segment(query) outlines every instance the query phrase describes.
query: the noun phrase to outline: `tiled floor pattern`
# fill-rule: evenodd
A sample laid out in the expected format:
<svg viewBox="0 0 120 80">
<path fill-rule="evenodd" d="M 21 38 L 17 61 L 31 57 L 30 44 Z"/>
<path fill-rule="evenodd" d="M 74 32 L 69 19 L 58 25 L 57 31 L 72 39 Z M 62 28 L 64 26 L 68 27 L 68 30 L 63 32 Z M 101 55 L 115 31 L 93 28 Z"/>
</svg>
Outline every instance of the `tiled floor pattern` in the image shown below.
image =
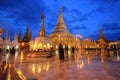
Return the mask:
<svg viewBox="0 0 120 80">
<path fill-rule="evenodd" d="M 56 56 L 52 58 L 31 58 L 20 55 L 16 58 L 12 56 L 9 58 L 4 58 L 7 60 L 17 68 L 19 68 L 27 78 L 29 80 L 120 80 L 120 63 L 119 61 L 105 60 L 100 59 L 96 57 L 92 58 L 94 57 L 92 55 L 86 56 L 84 56 L 84 57 L 77 54 L 75 58 L 75 60 L 71 60 L 71 59 L 60 62 Z"/>
</svg>

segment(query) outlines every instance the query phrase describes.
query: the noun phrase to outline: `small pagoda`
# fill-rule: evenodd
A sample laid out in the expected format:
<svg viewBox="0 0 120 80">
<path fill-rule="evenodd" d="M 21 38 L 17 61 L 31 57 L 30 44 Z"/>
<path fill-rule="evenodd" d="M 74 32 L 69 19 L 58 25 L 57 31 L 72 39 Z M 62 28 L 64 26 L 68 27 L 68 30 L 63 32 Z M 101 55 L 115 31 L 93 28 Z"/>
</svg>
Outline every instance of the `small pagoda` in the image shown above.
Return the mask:
<svg viewBox="0 0 120 80">
<path fill-rule="evenodd" d="M 30 51 L 49 51 L 51 47 L 51 45 L 50 40 L 49 42 L 46 36 L 46 33 L 44 27 L 44 13 L 42 13 L 41 19 L 41 23 L 40 30 L 37 37 L 36 38 L 34 42 L 33 39 L 30 43 Z"/>
</svg>

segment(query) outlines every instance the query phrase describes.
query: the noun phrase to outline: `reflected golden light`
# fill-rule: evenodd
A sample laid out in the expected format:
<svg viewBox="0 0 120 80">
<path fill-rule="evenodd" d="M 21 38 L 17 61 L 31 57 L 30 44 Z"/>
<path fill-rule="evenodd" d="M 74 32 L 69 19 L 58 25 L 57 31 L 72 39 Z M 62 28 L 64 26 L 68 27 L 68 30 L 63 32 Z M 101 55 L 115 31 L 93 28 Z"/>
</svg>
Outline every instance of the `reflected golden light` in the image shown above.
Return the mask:
<svg viewBox="0 0 120 80">
<path fill-rule="evenodd" d="M 5 58 L 7 61 L 9 57 L 9 53 L 7 53 L 5 57 Z"/>
<path fill-rule="evenodd" d="M 70 46 L 68 45 L 69 50 L 70 48 Z"/>
<path fill-rule="evenodd" d="M 7 80 L 11 80 L 10 70 L 11 66 L 12 65 L 8 64 L 8 71 Z"/>
<path fill-rule="evenodd" d="M 71 51 L 69 49 L 68 51 L 68 57 L 72 56 L 71 55 Z"/>
<path fill-rule="evenodd" d="M 101 57 L 101 62 L 104 63 L 104 59 L 102 58 Z"/>
<path fill-rule="evenodd" d="M 47 62 L 46 71 L 49 71 L 50 64 L 48 63 Z"/>
<path fill-rule="evenodd" d="M 86 51 L 86 54 L 88 54 L 88 51 Z"/>
<path fill-rule="evenodd" d="M 81 63 L 76 66 L 81 69 L 84 67 L 84 62 L 83 59 Z"/>
<path fill-rule="evenodd" d="M 35 73 L 35 67 L 36 69 L 35 64 L 32 64 L 31 68 L 32 66 L 32 72 Z"/>
<path fill-rule="evenodd" d="M 17 59 L 18 55 L 18 51 L 16 51 L 15 54 L 15 61 Z"/>
<path fill-rule="evenodd" d="M 22 50 L 20 57 L 21 62 L 23 59 L 23 52 Z"/>
<path fill-rule="evenodd" d="M 23 74 L 19 68 L 14 68 L 18 74 L 18 77 L 19 75 L 20 79 L 25 80 L 27 80 L 25 76 Z"/>
<path fill-rule="evenodd" d="M 42 71 L 49 71 L 50 64 L 48 63 L 44 64 L 35 64 L 29 65 L 29 68 L 32 73 L 37 74 L 35 73 L 40 73 Z"/>
<path fill-rule="evenodd" d="M 88 58 L 88 64 L 90 64 L 90 58 Z"/>
<path fill-rule="evenodd" d="M 39 74 L 42 70 L 41 67 L 41 66 L 40 66 L 37 71 L 38 71 Z"/>
</svg>

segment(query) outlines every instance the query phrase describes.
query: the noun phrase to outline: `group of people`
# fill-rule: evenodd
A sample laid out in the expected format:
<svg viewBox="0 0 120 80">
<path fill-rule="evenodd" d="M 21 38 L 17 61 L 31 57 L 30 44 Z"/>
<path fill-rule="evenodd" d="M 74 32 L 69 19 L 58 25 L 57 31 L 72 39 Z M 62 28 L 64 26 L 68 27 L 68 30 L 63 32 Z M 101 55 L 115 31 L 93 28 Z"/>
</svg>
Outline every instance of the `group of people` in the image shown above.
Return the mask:
<svg viewBox="0 0 120 80">
<path fill-rule="evenodd" d="M 15 55 L 15 53 L 16 49 L 14 47 L 12 48 L 9 50 L 10 49 L 6 49 L 6 53 L 10 53 L 9 52 L 13 55 Z"/>
<path fill-rule="evenodd" d="M 60 61 L 64 61 L 65 57 L 68 61 L 69 57 L 68 53 L 69 47 L 67 46 L 66 45 L 64 49 L 62 44 L 59 44 L 58 51 L 59 49 L 59 59 Z M 74 54 L 75 48 L 73 46 L 71 49 L 71 57 L 74 61 L 75 57 L 74 59 Z"/>
</svg>

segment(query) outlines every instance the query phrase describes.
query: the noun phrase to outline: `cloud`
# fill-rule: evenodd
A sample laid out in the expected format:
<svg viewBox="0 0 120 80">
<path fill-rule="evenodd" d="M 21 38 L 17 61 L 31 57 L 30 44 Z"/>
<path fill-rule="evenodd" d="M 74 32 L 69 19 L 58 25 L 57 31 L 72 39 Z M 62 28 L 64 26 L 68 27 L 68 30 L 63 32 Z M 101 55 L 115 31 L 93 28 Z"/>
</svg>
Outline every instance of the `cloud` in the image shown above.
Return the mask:
<svg viewBox="0 0 120 80">
<path fill-rule="evenodd" d="M 119 2 L 119 0 L 92 0 L 93 3 L 98 2 L 96 3 L 103 4 L 115 4 Z"/>
<path fill-rule="evenodd" d="M 99 8 L 94 9 L 89 13 L 90 15 L 92 14 L 103 13 L 101 14 L 105 13 L 105 8 L 101 7 L 97 7 Z"/>
<path fill-rule="evenodd" d="M 119 31 L 120 31 L 120 24 L 117 24 L 113 23 L 115 24 L 103 24 L 102 26 L 104 31 L 112 31 L 110 32 L 116 31 L 114 32 Z"/>
<path fill-rule="evenodd" d="M 80 23 L 87 20 L 88 19 L 90 15 L 86 13 L 84 13 L 76 9 L 71 10 L 67 15 L 67 16 L 69 16 L 67 19 L 67 21 L 70 23 L 74 23 L 79 22 Z"/>
<path fill-rule="evenodd" d="M 86 30 L 88 28 L 85 26 L 76 26 L 75 25 L 74 30 Z"/>
</svg>

